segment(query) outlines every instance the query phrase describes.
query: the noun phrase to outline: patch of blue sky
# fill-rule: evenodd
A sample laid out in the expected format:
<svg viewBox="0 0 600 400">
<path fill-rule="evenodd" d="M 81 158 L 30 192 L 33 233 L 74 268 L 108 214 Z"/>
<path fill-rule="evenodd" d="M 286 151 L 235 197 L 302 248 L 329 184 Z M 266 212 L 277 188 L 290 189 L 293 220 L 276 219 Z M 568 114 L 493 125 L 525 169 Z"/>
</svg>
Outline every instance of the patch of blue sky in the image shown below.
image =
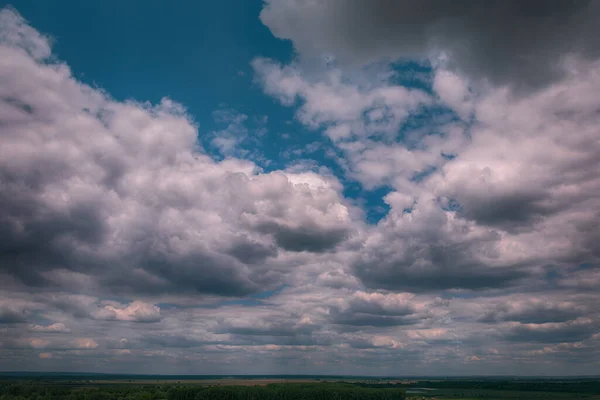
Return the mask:
<svg viewBox="0 0 600 400">
<path fill-rule="evenodd" d="M 389 79 L 390 83 L 403 86 L 407 88 L 415 89 L 419 89 L 429 94 L 433 93 L 432 83 L 434 71 L 429 62 L 421 62 L 410 60 L 404 60 L 391 63 L 391 69 L 393 72 Z"/>
<path fill-rule="evenodd" d="M 449 199 L 442 205 L 442 209 L 445 211 L 459 212 L 463 210 L 463 208 L 461 204 L 455 199 Z"/>
<path fill-rule="evenodd" d="M 283 290 L 288 286 L 284 284 L 275 289 L 253 294 L 247 296 L 247 297 L 240 299 L 225 300 L 214 304 L 215 307 L 219 307 L 229 305 L 256 306 L 262 305 L 263 303 L 271 297 L 277 294 Z"/>
<path fill-rule="evenodd" d="M 254 306 L 259 306 L 265 304 L 265 301 L 284 290 L 288 285 L 284 284 L 274 289 L 252 294 L 240 299 L 232 299 L 220 300 L 210 303 L 197 305 L 197 304 L 187 306 L 178 304 L 176 305 L 168 303 L 160 303 L 156 305 L 165 310 L 187 308 L 219 308 L 223 306 L 231 305 Z"/>
<path fill-rule="evenodd" d="M 359 182 L 353 181 L 347 181 L 344 187 L 344 196 L 352 200 L 363 210 L 366 222 L 369 224 L 376 224 L 382 220 L 388 213 L 391 207 L 384 201 L 384 197 L 393 190 L 388 186 L 382 186 L 372 190 L 365 190 Z"/>
<path fill-rule="evenodd" d="M 113 0 L 98 2 L 67 0 L 56 3 L 23 0 L 18 3 L 19 12 L 34 26 L 54 39 L 53 49 L 57 58 L 67 63 L 77 79 L 104 89 L 117 100 L 133 99 L 139 101 L 157 103 L 165 96 L 184 105 L 200 127 L 200 136 L 217 130 L 219 126 L 213 120 L 213 111 L 225 107 L 234 109 L 249 116 L 260 115 L 275 115 L 282 112 L 281 107 L 268 97 L 253 83 L 253 73 L 249 63 L 256 56 L 270 57 L 286 62 L 294 56 L 291 43 L 276 39 L 258 18 L 262 6 L 261 2 L 225 0 L 216 2 L 186 2 L 186 7 L 174 7 L 162 1 L 148 0 L 141 6 L 136 2 Z M 276 121 L 270 121 L 276 131 L 278 127 Z"/>
<path fill-rule="evenodd" d="M 443 136 L 445 131 L 449 124 L 460 123 L 460 118 L 450 109 L 441 105 L 432 105 L 426 107 L 424 106 L 409 115 L 400 128 L 396 137 L 396 142 L 401 143 L 408 149 L 412 150 L 418 148 L 421 144 L 424 137 L 430 135 L 434 135 Z"/>
</svg>

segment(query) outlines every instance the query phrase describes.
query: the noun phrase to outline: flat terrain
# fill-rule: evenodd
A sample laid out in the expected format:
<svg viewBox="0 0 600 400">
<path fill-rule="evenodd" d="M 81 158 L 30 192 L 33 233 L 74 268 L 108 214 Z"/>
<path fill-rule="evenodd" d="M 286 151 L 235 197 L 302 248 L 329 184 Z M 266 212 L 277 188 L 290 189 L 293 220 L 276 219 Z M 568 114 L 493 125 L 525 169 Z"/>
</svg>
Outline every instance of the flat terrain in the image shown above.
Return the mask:
<svg viewBox="0 0 600 400">
<path fill-rule="evenodd" d="M 236 399 L 314 399 L 324 398 L 387 399 L 435 400 L 480 400 L 485 399 L 572 400 L 579 399 L 600 400 L 600 378 L 511 379 L 489 378 L 455 378 L 423 380 L 419 379 L 342 377 L 262 376 L 249 377 L 239 376 L 177 376 L 65 374 L 43 376 L 0 374 L 0 400 L 45 399 L 108 400 L 116 398 L 131 400 L 141 399 L 148 400 L 209 399 L 219 398 Z"/>
</svg>

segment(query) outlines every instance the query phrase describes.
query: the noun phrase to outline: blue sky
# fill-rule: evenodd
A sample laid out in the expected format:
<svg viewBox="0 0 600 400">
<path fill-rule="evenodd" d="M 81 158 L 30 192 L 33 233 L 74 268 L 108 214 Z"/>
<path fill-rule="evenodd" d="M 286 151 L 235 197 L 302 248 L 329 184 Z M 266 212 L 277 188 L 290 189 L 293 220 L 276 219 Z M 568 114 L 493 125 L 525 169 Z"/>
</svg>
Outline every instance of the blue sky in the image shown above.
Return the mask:
<svg viewBox="0 0 600 400">
<path fill-rule="evenodd" d="M 521 374 L 533 375 L 591 374 L 600 371 L 600 344 L 598 223 L 600 214 L 598 115 L 600 82 L 597 35 L 600 14 L 592 3 L 569 4 L 504 1 L 493 9 L 478 0 L 465 0 L 455 7 L 436 0 L 389 2 L 381 0 L 315 2 L 292 0 L 196 2 L 40 2 L 0 2 L 0 142 L 0 239 L 0 370 L 168 373 L 418 375 Z"/>
<path fill-rule="evenodd" d="M 262 3 L 229 1 L 202 3 L 189 2 L 185 7 L 166 7 L 164 1 L 149 2 L 140 7 L 139 3 L 114 1 L 103 3 L 67 1 L 56 4 L 24 1 L 19 3 L 18 11 L 34 25 L 55 39 L 53 52 L 59 59 L 67 60 L 75 76 L 87 83 L 101 87 L 118 100 L 132 99 L 156 103 L 166 96 L 185 105 L 200 126 L 201 135 L 223 128 L 213 119 L 213 112 L 222 109 L 231 109 L 252 117 L 269 116 L 269 133 L 274 135 L 282 131 L 294 131 L 302 129 L 294 124 L 290 126 L 285 123 L 293 120 L 293 113 L 262 94 L 261 89 L 252 83 L 253 77 L 249 62 L 256 56 L 272 57 L 286 62 L 294 55 L 291 43 L 274 38 L 258 18 Z M 265 140 L 264 146 L 272 141 Z"/>
</svg>

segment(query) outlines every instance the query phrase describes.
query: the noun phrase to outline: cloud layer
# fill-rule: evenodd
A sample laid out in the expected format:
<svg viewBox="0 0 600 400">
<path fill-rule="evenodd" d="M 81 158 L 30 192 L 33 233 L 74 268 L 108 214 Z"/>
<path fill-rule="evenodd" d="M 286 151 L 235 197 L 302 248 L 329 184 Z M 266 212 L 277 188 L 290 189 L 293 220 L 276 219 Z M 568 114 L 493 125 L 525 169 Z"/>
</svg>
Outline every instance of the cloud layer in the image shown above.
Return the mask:
<svg viewBox="0 0 600 400">
<path fill-rule="evenodd" d="M 573 1 L 501 0 L 483 3 L 476 0 L 462 0 L 449 3 L 436 0 L 418 1 L 366 0 L 316 2 L 301 0 L 268 0 L 260 15 L 261 20 L 277 38 L 290 39 L 301 54 L 309 56 L 332 54 L 344 62 L 364 64 L 385 58 L 392 60 L 402 57 L 424 59 L 442 55 L 465 72 L 478 78 L 487 78 L 496 83 L 514 83 L 535 86 L 546 83 L 563 75 L 560 67 L 563 57 L 573 54 L 595 60 L 600 54 L 600 46 L 597 42 L 599 14 L 598 4 L 593 1 Z"/>
<path fill-rule="evenodd" d="M 252 373 L 427 374 L 591 374 L 600 370 L 599 272 L 600 167 L 600 67 L 591 38 L 594 3 L 546 3 L 530 10 L 508 2 L 497 3 L 498 15 L 531 25 L 498 42 L 490 68 L 480 52 L 506 30 L 488 22 L 480 7 L 465 1 L 450 10 L 384 2 L 352 2 L 337 13 L 334 3 L 267 1 L 260 18 L 278 37 L 292 39 L 302 56 L 338 49 L 338 59 L 370 63 L 388 58 L 429 56 L 440 49 L 449 51 L 454 61 L 430 66 L 418 85 L 398 84 L 398 71 L 389 66 L 373 71 L 333 63 L 310 71 L 302 61 L 287 65 L 261 57 L 251 62 L 258 86 L 283 107 L 293 108 L 298 123 L 328 140 L 339 171 L 303 168 L 263 171 L 236 148 L 246 138 L 245 115 L 219 111 L 226 130 L 208 133 L 219 157 L 199 143 L 200 129 L 182 105 L 166 97 L 158 104 L 114 100 L 108 93 L 77 81 L 66 64 L 53 58 L 48 38 L 33 29 L 13 9 L 0 10 L 0 359 L 9 363 L 0 368 L 165 373 Z M 376 224 L 367 224 L 359 200 L 343 195 L 351 182 L 368 191 L 386 189 L 387 214 Z M 560 30 L 547 30 L 561 39 L 550 50 L 534 35 L 515 49 L 515 40 L 563 20 Z M 552 66 L 533 79 L 521 54 L 540 51 L 538 62 Z M 537 90 L 518 92 L 502 84 L 516 82 L 513 68 L 522 68 L 524 82 Z M 435 38 L 442 34 L 448 42 L 477 37 L 458 50 Z M 357 15 L 365 15 L 364 24 L 348 31 Z M 308 23 L 315 29 L 300 30 L 290 20 Z M 492 83 L 481 85 L 482 75 Z"/>
</svg>

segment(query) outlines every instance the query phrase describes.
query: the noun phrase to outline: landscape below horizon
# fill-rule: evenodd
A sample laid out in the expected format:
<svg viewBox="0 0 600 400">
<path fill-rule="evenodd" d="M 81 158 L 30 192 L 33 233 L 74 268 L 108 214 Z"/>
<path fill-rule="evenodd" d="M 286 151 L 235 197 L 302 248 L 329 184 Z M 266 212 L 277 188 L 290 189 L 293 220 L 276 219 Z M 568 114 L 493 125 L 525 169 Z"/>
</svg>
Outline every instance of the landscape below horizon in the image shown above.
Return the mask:
<svg viewBox="0 0 600 400">
<path fill-rule="evenodd" d="M 4 400 L 14 400 L 26 398 L 94 400 L 107 399 L 155 400 L 218 399 L 260 400 L 307 399 L 311 400 L 351 398 L 355 400 L 370 399 L 448 400 L 487 399 L 491 400 L 510 399 L 543 399 L 562 400 L 585 399 L 600 400 L 600 378 L 499 378 L 424 378 L 420 379 L 336 377 L 291 377 L 205 376 L 106 375 L 102 374 L 47 374 L 17 373 L 0 375 L 0 398 Z"/>
<path fill-rule="evenodd" d="M 402 398 L 406 395 L 445 398 L 528 398 L 525 392 L 556 399 L 577 395 L 596 399 L 600 359 L 600 0 L 358 0 L 80 1 L 0 0 L 0 391 L 11 398 L 83 398 L 166 399 L 315 397 Z M 221 381 L 247 383 L 247 388 L 224 389 Z"/>
</svg>

